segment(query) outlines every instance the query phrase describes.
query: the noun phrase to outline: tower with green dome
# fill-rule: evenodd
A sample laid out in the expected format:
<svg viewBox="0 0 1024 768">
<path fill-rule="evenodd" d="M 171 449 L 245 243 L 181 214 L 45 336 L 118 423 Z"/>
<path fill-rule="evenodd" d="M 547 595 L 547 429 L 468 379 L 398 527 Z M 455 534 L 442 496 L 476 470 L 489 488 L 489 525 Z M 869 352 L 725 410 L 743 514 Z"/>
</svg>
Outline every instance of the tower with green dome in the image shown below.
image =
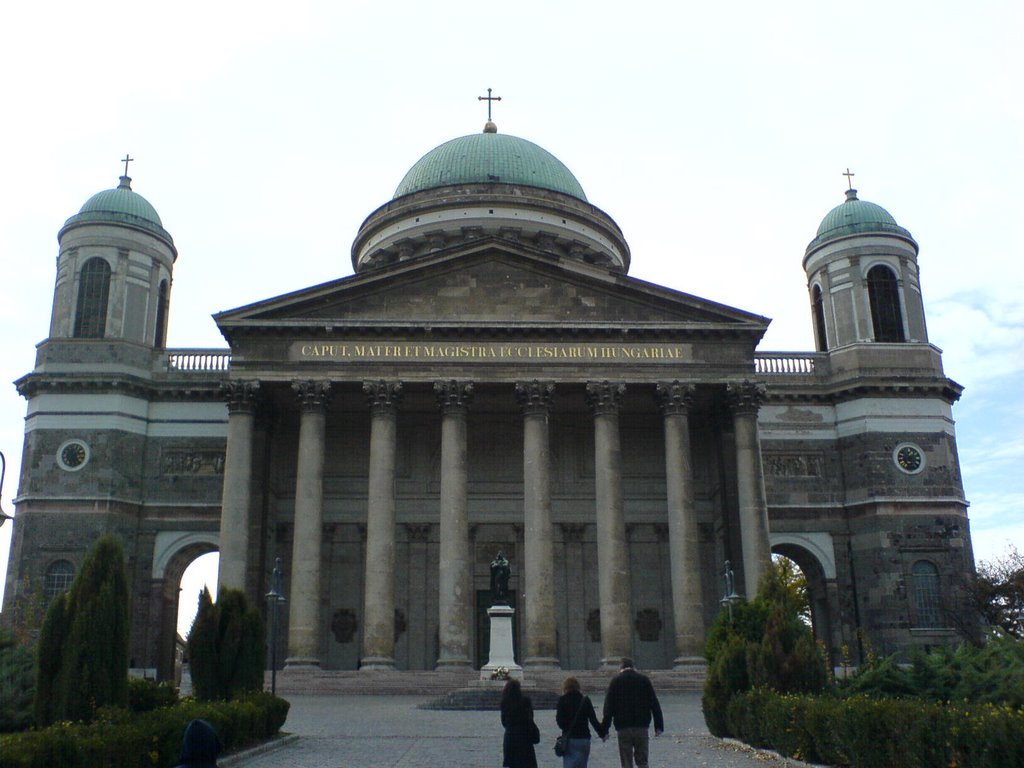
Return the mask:
<svg viewBox="0 0 1024 768">
<path fill-rule="evenodd" d="M 803 264 L 807 276 L 817 350 L 825 351 L 861 343 L 928 342 L 918 270 L 918 244 L 907 230 L 898 224 L 891 214 L 879 205 L 858 198 L 856 189 L 849 188 L 845 201 L 831 210 L 823 219 L 814 238 L 806 248 Z"/>
<path fill-rule="evenodd" d="M 157 211 L 143 196 L 132 190 L 130 177 L 123 175 L 115 188 L 102 191 L 89 198 L 77 213 L 68 219 L 58 233 L 59 251 L 56 285 L 49 339 L 120 340 L 151 348 L 161 348 L 165 345 L 173 267 L 177 254 L 172 237 L 164 228 Z"/>
</svg>

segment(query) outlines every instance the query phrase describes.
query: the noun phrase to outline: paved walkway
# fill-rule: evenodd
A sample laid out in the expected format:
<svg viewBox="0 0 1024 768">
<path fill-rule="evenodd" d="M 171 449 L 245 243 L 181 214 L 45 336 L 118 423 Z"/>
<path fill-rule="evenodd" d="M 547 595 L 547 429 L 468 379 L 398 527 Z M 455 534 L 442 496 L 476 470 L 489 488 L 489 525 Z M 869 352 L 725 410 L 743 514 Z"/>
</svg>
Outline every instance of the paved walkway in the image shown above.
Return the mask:
<svg viewBox="0 0 1024 768">
<path fill-rule="evenodd" d="M 299 736 L 277 750 L 231 762 L 233 768 L 404 768 L 412 766 L 498 768 L 501 763 L 501 728 L 497 712 L 424 710 L 416 707 L 430 697 L 403 695 L 375 696 L 315 696 L 290 694 L 291 710 L 283 731 Z M 684 766 L 688 768 L 768 768 L 803 765 L 712 738 L 704 725 L 699 693 L 667 693 L 660 696 L 666 720 L 666 734 L 651 742 L 651 767 Z M 551 747 L 558 732 L 552 710 L 540 710 L 535 714 L 542 736 L 537 752 L 539 766 L 561 766 Z M 591 768 L 619 768 L 617 749 L 613 734 L 606 743 L 594 738 L 590 763 Z M 603 697 L 592 696 L 599 713 Z"/>
</svg>

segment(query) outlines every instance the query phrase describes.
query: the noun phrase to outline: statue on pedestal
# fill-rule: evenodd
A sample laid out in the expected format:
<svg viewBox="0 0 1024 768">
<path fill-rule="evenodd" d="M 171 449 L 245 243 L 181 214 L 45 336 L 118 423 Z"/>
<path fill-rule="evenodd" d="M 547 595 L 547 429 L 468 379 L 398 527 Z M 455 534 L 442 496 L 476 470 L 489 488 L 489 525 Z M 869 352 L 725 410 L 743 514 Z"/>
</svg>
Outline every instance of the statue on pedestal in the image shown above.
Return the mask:
<svg viewBox="0 0 1024 768">
<path fill-rule="evenodd" d="M 508 588 L 510 576 L 510 568 L 508 559 L 504 555 L 503 551 L 499 551 L 496 557 L 492 562 L 490 566 L 491 572 L 491 578 L 490 585 L 492 600 L 492 605 L 508 605 Z"/>
</svg>

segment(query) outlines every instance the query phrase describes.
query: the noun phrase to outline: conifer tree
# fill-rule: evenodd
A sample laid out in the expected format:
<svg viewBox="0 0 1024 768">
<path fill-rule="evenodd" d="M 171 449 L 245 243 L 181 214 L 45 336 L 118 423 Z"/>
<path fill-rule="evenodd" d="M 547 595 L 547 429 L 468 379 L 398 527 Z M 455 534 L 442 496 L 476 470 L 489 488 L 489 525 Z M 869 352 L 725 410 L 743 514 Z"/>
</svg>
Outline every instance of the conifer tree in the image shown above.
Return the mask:
<svg viewBox="0 0 1024 768">
<path fill-rule="evenodd" d="M 79 574 L 68 593 L 68 613 L 67 634 L 63 646 L 60 690 L 64 720 L 90 720 L 97 708 L 108 705 L 126 706 L 128 699 L 129 597 L 122 545 L 116 537 L 109 535 L 101 538 L 87 557 Z"/>
<path fill-rule="evenodd" d="M 249 607 L 244 593 L 240 590 L 220 589 L 215 605 L 210 599 L 209 593 L 205 588 L 200 598 L 199 610 L 188 637 L 193 683 L 197 698 L 204 700 L 229 699 L 241 693 L 262 689 L 265 657 L 263 621 L 259 611 Z"/>
<path fill-rule="evenodd" d="M 53 723 L 59 716 L 58 691 L 62 657 L 62 644 L 67 631 L 67 594 L 59 594 L 52 600 L 46 614 L 41 630 L 37 648 L 36 680 L 33 710 L 37 726 L 44 727 Z"/>
<path fill-rule="evenodd" d="M 54 599 L 47 613 L 40 639 L 35 711 L 37 723 L 44 725 L 59 720 L 90 720 L 98 708 L 107 705 L 127 706 L 128 687 L 129 599 L 123 552 L 120 542 L 115 536 L 107 535 L 98 540 L 88 555 L 69 592 Z"/>
</svg>

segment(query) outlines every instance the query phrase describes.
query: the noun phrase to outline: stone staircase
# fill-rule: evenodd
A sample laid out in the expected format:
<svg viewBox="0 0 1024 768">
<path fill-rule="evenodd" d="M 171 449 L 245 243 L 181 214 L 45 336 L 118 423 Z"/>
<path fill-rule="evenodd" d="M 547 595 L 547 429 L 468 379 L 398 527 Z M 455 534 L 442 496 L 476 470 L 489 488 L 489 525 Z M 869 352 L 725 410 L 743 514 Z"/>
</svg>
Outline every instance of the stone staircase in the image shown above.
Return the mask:
<svg viewBox="0 0 1024 768">
<path fill-rule="evenodd" d="M 294 668 L 278 671 L 276 678 L 277 694 L 336 695 L 415 695 L 440 697 L 457 690 L 479 687 L 479 672 L 474 670 L 452 671 L 398 671 L 319 670 L 314 668 Z M 526 669 L 524 675 L 524 690 L 528 695 L 560 693 L 562 681 L 569 675 L 577 677 L 584 692 L 593 695 L 602 695 L 614 671 L 596 670 L 578 670 Z M 675 670 L 643 670 L 651 679 L 658 693 L 702 691 L 706 670 L 704 665 Z M 265 686 L 269 691 L 271 680 L 267 672 Z"/>
</svg>

